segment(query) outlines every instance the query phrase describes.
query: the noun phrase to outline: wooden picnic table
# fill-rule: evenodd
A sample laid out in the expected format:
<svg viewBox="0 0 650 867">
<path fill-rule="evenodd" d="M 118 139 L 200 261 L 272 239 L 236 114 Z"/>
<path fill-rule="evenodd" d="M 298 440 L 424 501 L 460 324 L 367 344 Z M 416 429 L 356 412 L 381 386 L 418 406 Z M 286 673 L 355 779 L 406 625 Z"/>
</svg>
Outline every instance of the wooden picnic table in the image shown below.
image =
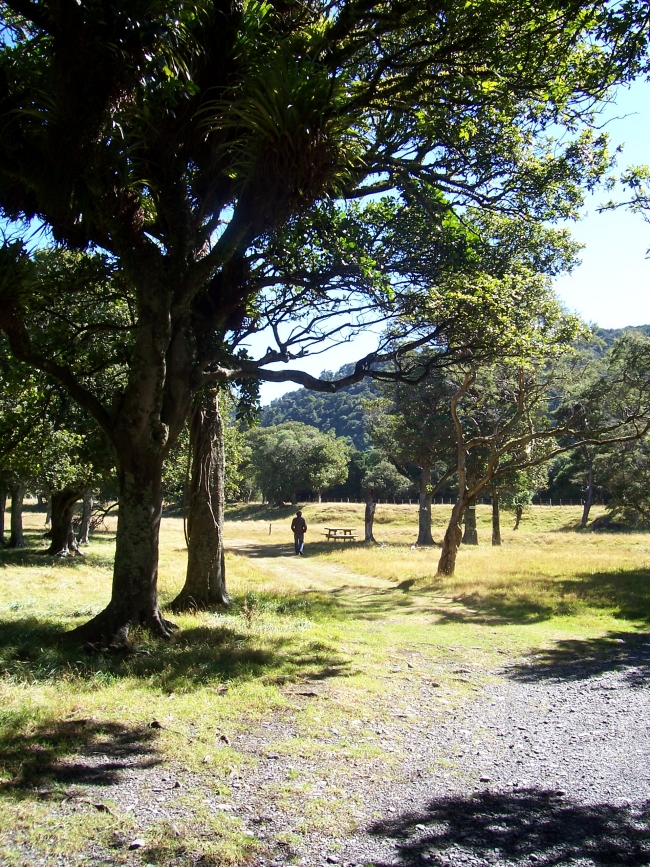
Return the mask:
<svg viewBox="0 0 650 867">
<path fill-rule="evenodd" d="M 337 527 L 333 528 L 329 527 L 325 527 L 326 532 L 324 534 L 328 540 L 353 540 L 359 537 L 355 531 L 357 529 L 353 527 Z"/>
</svg>

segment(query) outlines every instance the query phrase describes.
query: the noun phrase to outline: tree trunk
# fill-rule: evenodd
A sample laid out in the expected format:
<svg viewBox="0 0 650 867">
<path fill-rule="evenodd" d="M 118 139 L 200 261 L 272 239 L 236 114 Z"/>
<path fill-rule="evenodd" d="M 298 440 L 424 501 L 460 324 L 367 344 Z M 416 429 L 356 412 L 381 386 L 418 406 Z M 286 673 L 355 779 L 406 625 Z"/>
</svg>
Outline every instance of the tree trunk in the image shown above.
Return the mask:
<svg viewBox="0 0 650 867">
<path fill-rule="evenodd" d="M 322 491 L 318 491 L 317 496 L 318 497 L 317 501 L 320 505 L 322 502 Z"/>
<path fill-rule="evenodd" d="M 585 530 L 588 522 L 590 510 L 594 501 L 594 473 L 593 460 L 590 454 L 585 449 L 583 452 L 587 466 L 588 472 L 588 479 L 586 493 L 583 508 L 583 512 L 580 527 Z"/>
<path fill-rule="evenodd" d="M 461 523 L 466 506 L 466 502 L 459 498 L 453 508 L 448 526 L 443 539 L 441 554 L 438 565 L 438 574 L 450 576 L 454 574 L 456 560 L 458 549 L 461 543 L 462 532 Z"/>
<path fill-rule="evenodd" d="M 501 546 L 502 542 L 501 538 L 500 521 L 500 500 L 498 491 L 494 491 L 492 498 L 492 546 Z"/>
<path fill-rule="evenodd" d="M 462 543 L 468 545 L 479 545 L 478 538 L 476 520 L 476 504 L 475 500 L 471 500 L 467 506 L 464 517 L 465 529 L 462 539 Z"/>
<path fill-rule="evenodd" d="M 52 522 L 50 534 L 51 543 L 47 553 L 53 556 L 64 557 L 79 551 L 72 526 L 72 522 L 75 505 L 84 492 L 80 488 L 66 488 L 60 491 L 53 491 L 51 495 L 52 513 Z"/>
<path fill-rule="evenodd" d="M 431 470 L 429 466 L 422 466 L 419 500 L 419 529 L 418 538 L 416 544 L 419 546 L 430 546 L 434 544 L 431 531 L 431 504 L 432 500 L 431 489 Z"/>
<path fill-rule="evenodd" d="M 83 495 L 83 506 L 81 523 L 79 535 L 79 545 L 89 546 L 89 540 L 90 524 L 93 505 L 92 489 L 87 489 Z"/>
<path fill-rule="evenodd" d="M 23 501 L 25 490 L 25 486 L 21 484 L 11 486 L 11 516 L 10 521 L 11 529 L 10 534 L 9 547 L 14 548 L 21 548 L 25 547 L 22 519 Z"/>
<path fill-rule="evenodd" d="M 7 488 L 5 484 L 0 484 L 0 546 L 5 545 L 5 515 L 7 495 Z"/>
<path fill-rule="evenodd" d="M 69 633 L 81 640 L 100 645 L 123 646 L 127 643 L 129 628 L 139 624 L 145 626 L 156 636 L 169 639 L 175 626 L 162 617 L 158 606 L 157 589 L 160 521 L 162 514 L 162 453 L 147 454 L 135 449 L 128 468 L 118 467 L 119 506 L 111 600 L 106 608 L 88 622 Z"/>
<path fill-rule="evenodd" d="M 375 543 L 376 541 L 373 534 L 374 514 L 375 516 L 376 504 L 373 493 L 371 490 L 367 491 L 365 514 L 365 533 L 364 540 Z"/>
<path fill-rule="evenodd" d="M 517 505 L 515 508 L 515 522 L 513 530 L 518 530 L 523 513 L 523 506 Z"/>
<path fill-rule="evenodd" d="M 225 456 L 224 431 L 219 408 L 218 389 L 211 389 L 203 394 L 191 417 L 190 426 L 191 473 L 187 527 L 188 547 L 188 562 L 185 585 L 170 607 L 175 611 L 202 609 L 214 604 L 229 605 L 231 601 L 226 589 L 225 554 L 223 541 Z"/>
</svg>

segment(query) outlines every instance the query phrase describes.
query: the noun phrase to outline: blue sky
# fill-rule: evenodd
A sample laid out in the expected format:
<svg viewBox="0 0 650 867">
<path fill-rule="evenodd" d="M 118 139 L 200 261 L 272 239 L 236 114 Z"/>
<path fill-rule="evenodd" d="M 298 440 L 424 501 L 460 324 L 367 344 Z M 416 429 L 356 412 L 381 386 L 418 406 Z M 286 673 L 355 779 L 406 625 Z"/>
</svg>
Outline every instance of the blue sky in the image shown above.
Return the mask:
<svg viewBox="0 0 650 867">
<path fill-rule="evenodd" d="M 650 225 L 641 216 L 623 209 L 599 214 L 596 207 L 610 196 L 603 191 L 590 197 L 582 221 L 570 225 L 572 235 L 585 246 L 581 254 L 582 264 L 571 273 L 556 280 L 556 290 L 566 305 L 585 319 L 607 329 L 650 323 L 650 259 L 646 256 L 650 243 Z M 625 147 L 618 160 L 620 168 L 634 164 L 650 164 L 650 83 L 641 80 L 628 89 L 618 91 L 617 105 L 608 107 L 605 114 L 612 145 L 621 144 Z"/>
<path fill-rule="evenodd" d="M 629 325 L 650 324 L 650 259 L 646 256 L 650 243 L 650 223 L 645 222 L 642 216 L 623 209 L 598 214 L 597 208 L 611 196 L 603 190 L 588 198 L 581 221 L 569 224 L 572 234 L 584 247 L 581 254 L 581 264 L 570 274 L 557 279 L 556 291 L 569 310 L 578 314 L 588 322 L 607 328 L 617 328 Z M 650 82 L 638 81 L 629 88 L 619 90 L 615 104 L 607 106 L 601 118 L 614 146 L 623 145 L 624 149 L 618 158 L 618 169 L 635 164 L 650 164 Z M 374 348 L 376 339 L 371 333 L 359 337 L 352 343 L 335 348 L 313 359 L 304 361 L 299 367 L 315 375 L 326 369 L 336 370 L 343 364 L 357 359 Z M 263 404 L 298 386 L 291 384 L 269 384 L 262 384 L 261 395 Z"/>
</svg>

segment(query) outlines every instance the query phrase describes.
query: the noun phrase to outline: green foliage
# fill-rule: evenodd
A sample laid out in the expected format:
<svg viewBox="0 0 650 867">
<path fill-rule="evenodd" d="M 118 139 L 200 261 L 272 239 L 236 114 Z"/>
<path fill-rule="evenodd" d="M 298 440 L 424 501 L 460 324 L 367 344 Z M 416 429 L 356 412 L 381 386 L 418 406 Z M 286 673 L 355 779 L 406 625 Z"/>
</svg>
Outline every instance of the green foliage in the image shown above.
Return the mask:
<svg viewBox="0 0 650 867">
<path fill-rule="evenodd" d="M 331 434 L 323 434 L 315 428 L 296 422 L 287 422 L 273 427 L 255 429 L 249 433 L 248 440 L 251 450 L 251 465 L 258 484 L 267 499 L 272 500 L 296 499 L 299 492 L 320 492 L 345 481 L 347 477 L 349 457 L 349 448 L 346 441 Z"/>
<path fill-rule="evenodd" d="M 650 438 L 646 436 L 638 440 L 613 445 L 598 452 L 595 461 L 595 477 L 598 483 L 603 486 L 611 497 L 607 505 L 612 516 L 632 526 L 648 526 L 650 522 Z"/>
<path fill-rule="evenodd" d="M 366 490 L 372 491 L 375 497 L 403 498 L 413 494 L 412 481 L 397 471 L 393 464 L 386 460 L 382 460 L 364 475 L 361 486 Z"/>
<path fill-rule="evenodd" d="M 46 491 L 57 491 L 67 488 L 83 489 L 100 486 L 111 479 L 113 456 L 106 438 L 97 426 L 69 397 L 59 385 L 40 373 L 35 373 L 12 357 L 4 341 L 0 341 L 0 474 L 6 479 L 20 481 Z"/>
<path fill-rule="evenodd" d="M 381 387 L 384 398 L 365 404 L 372 444 L 398 468 L 401 475 L 419 483 L 423 470 L 431 473 L 435 484 L 444 477 L 449 469 L 455 467 L 456 453 L 454 430 L 449 408 L 449 404 L 454 391 L 454 383 L 445 372 L 432 371 L 430 375 L 422 376 L 427 371 L 423 366 L 419 372 L 415 366 L 417 358 L 407 360 L 418 383 L 413 385 L 401 382 L 383 383 Z"/>
</svg>

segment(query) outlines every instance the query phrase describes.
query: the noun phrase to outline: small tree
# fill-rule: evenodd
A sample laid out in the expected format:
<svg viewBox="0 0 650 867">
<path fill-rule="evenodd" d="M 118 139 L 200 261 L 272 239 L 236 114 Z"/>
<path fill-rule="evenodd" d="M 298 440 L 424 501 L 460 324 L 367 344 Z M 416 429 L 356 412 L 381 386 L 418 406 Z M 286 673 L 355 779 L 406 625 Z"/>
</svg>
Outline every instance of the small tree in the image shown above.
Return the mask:
<svg viewBox="0 0 650 867">
<path fill-rule="evenodd" d="M 548 476 L 548 470 L 546 465 L 541 465 L 524 468 L 505 476 L 492 487 L 493 497 L 493 544 L 500 544 L 500 529 L 496 531 L 495 527 L 500 527 L 499 516 L 499 509 L 501 508 L 514 513 L 515 519 L 513 530 L 518 530 L 524 512 L 530 509 L 535 492 L 543 486 Z M 499 541 L 494 541 L 497 534 Z"/>
<path fill-rule="evenodd" d="M 385 460 L 381 460 L 366 472 L 362 479 L 362 485 L 366 493 L 366 506 L 364 520 L 364 541 L 376 542 L 373 531 L 377 497 L 400 497 L 405 495 L 411 487 L 411 481 L 396 470 L 393 464 Z"/>
<path fill-rule="evenodd" d="M 605 449 L 601 449 L 595 460 L 595 472 L 599 484 L 606 488 L 611 497 L 607 507 L 612 518 L 618 518 L 633 526 L 648 526 L 650 522 L 650 440 L 647 436 L 635 441 L 612 445 Z"/>
<path fill-rule="evenodd" d="M 418 545 L 432 545 L 431 522 L 431 506 L 433 497 L 455 472 L 454 430 L 449 410 L 449 398 L 454 388 L 445 371 L 435 371 L 418 381 L 419 375 L 416 368 L 413 373 L 416 385 L 400 382 L 382 384 L 383 399 L 366 402 L 369 433 L 372 442 L 392 463 L 401 476 L 409 479 L 419 487 Z"/>
</svg>

